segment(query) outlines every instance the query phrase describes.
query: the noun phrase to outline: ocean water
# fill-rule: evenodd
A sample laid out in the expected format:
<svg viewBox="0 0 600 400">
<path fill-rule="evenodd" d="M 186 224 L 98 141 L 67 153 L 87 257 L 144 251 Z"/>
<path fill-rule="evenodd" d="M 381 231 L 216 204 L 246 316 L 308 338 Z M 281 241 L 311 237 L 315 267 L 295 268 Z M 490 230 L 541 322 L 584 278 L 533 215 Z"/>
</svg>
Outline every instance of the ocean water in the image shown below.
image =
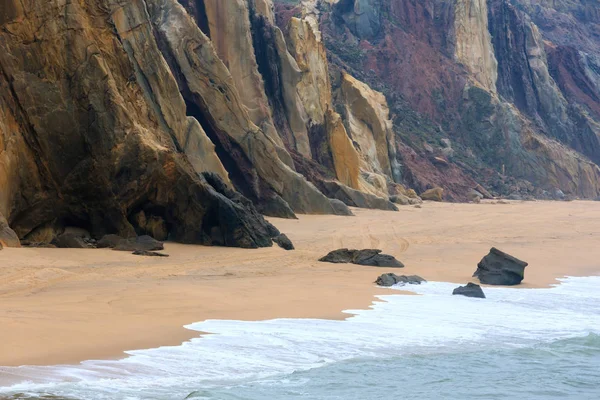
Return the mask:
<svg viewBox="0 0 600 400">
<path fill-rule="evenodd" d="M 565 278 L 560 285 L 546 289 L 485 288 L 487 299 L 475 299 L 450 295 L 457 284 L 435 282 L 406 287 L 421 296 L 394 295 L 392 289 L 369 309 L 348 311 L 350 317 L 344 321 L 287 319 L 253 322 L 211 320 L 189 325 L 188 329 L 214 333 L 177 346 L 129 352 L 129 358 L 112 361 L 88 361 L 75 366 L 31 367 L 0 367 L 0 398 L 21 399 L 50 398 L 83 399 L 364 399 L 600 399 L 600 277 Z"/>
</svg>

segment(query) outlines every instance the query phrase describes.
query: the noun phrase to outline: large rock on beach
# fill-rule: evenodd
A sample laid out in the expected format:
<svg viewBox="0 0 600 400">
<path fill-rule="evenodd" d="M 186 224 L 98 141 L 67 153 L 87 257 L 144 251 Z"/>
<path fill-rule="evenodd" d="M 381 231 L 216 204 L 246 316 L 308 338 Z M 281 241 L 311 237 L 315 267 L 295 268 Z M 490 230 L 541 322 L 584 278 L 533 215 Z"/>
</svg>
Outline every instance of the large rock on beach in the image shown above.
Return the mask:
<svg viewBox="0 0 600 400">
<path fill-rule="evenodd" d="M 397 275 L 393 273 L 386 273 L 378 277 L 375 283 L 380 286 L 386 287 L 390 287 L 399 284 L 420 284 L 427 281 L 420 276 L 414 275 Z"/>
<path fill-rule="evenodd" d="M 479 278 L 480 282 L 484 284 L 495 285 L 517 285 L 521 283 L 524 278 L 524 270 L 528 263 L 518 259 L 495 248 L 492 248 L 489 253 L 479 262 L 478 267 L 473 276 Z"/>
<path fill-rule="evenodd" d="M 273 238 L 273 242 L 274 242 L 280 247 L 286 250 L 293 250 L 295 249 L 293 244 L 289 238 L 285 234 L 281 234 Z"/>
<path fill-rule="evenodd" d="M 52 244 L 59 248 L 68 248 L 87 249 L 95 247 L 90 239 L 74 233 L 67 232 L 60 235 L 54 240 Z"/>
<path fill-rule="evenodd" d="M 113 248 L 117 246 L 121 241 L 125 240 L 125 238 L 115 234 L 109 234 L 104 236 L 99 240 L 97 244 L 97 248 Z"/>
<path fill-rule="evenodd" d="M 465 286 L 461 286 L 455 289 L 452 294 L 455 295 L 460 295 L 468 297 L 479 298 L 486 298 L 486 297 L 482 289 L 479 285 L 470 282 Z"/>
<path fill-rule="evenodd" d="M 320 259 L 321 262 L 338 263 L 351 263 L 361 265 L 382 267 L 403 268 L 404 264 L 391 255 L 383 254 L 381 250 L 374 249 L 354 250 L 350 250 L 345 248 L 332 251 Z"/>
<path fill-rule="evenodd" d="M 424 200 L 440 202 L 444 201 L 443 200 L 443 195 L 444 191 L 441 187 L 437 187 L 432 189 L 427 190 L 420 195 L 421 199 Z"/>
</svg>

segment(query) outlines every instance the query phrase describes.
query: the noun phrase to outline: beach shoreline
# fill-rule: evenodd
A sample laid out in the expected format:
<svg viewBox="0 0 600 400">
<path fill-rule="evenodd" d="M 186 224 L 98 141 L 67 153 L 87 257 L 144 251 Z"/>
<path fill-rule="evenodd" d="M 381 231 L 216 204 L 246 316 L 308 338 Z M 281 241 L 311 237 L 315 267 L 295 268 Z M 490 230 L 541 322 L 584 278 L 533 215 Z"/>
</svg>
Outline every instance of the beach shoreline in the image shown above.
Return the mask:
<svg viewBox="0 0 600 400">
<path fill-rule="evenodd" d="M 588 276 L 600 274 L 597 225 L 600 220 L 600 202 L 515 202 L 508 204 L 471 204 L 425 203 L 422 208 L 403 207 L 397 212 L 354 209 L 355 217 L 323 216 L 299 216 L 298 220 L 269 219 L 291 238 L 298 250 L 287 252 L 277 247 L 253 250 L 196 246 L 167 243 L 165 250 L 170 258 L 147 258 L 110 250 L 48 249 L 3 249 L 0 256 L 0 366 L 71 364 L 90 359 L 124 358 L 124 351 L 180 344 L 199 335 L 182 326 L 207 319 L 261 320 L 279 318 L 306 318 L 339 319 L 350 317 L 343 310 L 368 308 L 378 295 L 400 294 L 374 285 L 374 281 L 381 273 L 416 274 L 428 280 L 464 284 L 471 280 L 478 261 L 494 246 L 528 262 L 523 288 L 548 287 L 564 276 Z M 335 249 L 344 248 L 377 248 L 395 256 L 407 265 L 403 270 L 317 262 L 318 258 Z"/>
</svg>

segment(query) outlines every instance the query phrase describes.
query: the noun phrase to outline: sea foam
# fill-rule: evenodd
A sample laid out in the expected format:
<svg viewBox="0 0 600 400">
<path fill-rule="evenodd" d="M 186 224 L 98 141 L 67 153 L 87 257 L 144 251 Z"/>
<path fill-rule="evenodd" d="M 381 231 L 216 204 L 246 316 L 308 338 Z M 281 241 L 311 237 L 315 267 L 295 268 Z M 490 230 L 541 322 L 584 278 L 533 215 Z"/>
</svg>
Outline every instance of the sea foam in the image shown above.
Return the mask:
<svg viewBox="0 0 600 400">
<path fill-rule="evenodd" d="M 390 289 L 390 295 L 382 296 L 367 310 L 348 310 L 349 317 L 344 321 L 308 319 L 280 319 L 254 322 L 211 320 L 188 325 L 187 329 L 212 333 L 177 346 L 127 352 L 128 358 L 110 361 L 86 361 L 79 365 L 42 367 L 0 367 L 0 381 L 4 386 L 0 388 L 0 393 L 49 393 L 67 397 L 93 399 L 162 399 L 183 398 L 197 389 L 229 386 L 273 376 L 279 376 L 351 359 L 381 359 L 419 354 L 471 352 L 483 349 L 499 349 L 525 347 L 542 343 L 600 333 L 600 277 L 565 278 L 560 285 L 547 289 L 485 288 L 487 299 L 476 299 L 450 295 L 457 284 L 434 282 L 400 288 L 413 291 L 420 296 L 393 295 L 396 288 Z"/>
</svg>

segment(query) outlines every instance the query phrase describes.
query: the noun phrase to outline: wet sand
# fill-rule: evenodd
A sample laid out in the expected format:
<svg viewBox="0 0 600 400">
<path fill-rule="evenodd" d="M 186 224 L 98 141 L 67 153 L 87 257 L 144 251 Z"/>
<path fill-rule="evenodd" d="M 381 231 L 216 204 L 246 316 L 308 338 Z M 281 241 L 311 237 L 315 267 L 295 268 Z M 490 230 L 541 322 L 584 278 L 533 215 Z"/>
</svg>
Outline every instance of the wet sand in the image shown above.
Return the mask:
<svg viewBox="0 0 600 400">
<path fill-rule="evenodd" d="M 488 204 L 424 204 L 422 208 L 404 207 L 398 212 L 354 210 L 356 217 L 320 216 L 300 216 L 299 220 L 269 219 L 294 242 L 297 250 L 290 252 L 277 248 L 250 250 L 196 246 L 167 243 L 165 251 L 170 258 L 147 258 L 110 250 L 44 249 L 5 249 L 0 252 L 0 365 L 50 364 L 73 363 L 88 359 L 123 357 L 126 350 L 178 344 L 198 334 L 181 328 L 184 324 L 209 319 L 231 319 L 254 320 L 277 318 L 345 318 L 342 310 L 368 307 L 376 294 L 390 294 L 388 289 L 378 288 L 372 283 L 380 273 L 418 274 L 428 280 L 464 283 L 471 281 L 478 261 L 494 246 L 528 262 L 523 288 L 546 287 L 565 275 L 582 276 L 600 275 L 600 202 L 540 202 Z M 408 266 L 402 270 L 316 262 L 327 252 L 341 247 L 358 248 L 379 248 L 403 261 Z"/>
</svg>

